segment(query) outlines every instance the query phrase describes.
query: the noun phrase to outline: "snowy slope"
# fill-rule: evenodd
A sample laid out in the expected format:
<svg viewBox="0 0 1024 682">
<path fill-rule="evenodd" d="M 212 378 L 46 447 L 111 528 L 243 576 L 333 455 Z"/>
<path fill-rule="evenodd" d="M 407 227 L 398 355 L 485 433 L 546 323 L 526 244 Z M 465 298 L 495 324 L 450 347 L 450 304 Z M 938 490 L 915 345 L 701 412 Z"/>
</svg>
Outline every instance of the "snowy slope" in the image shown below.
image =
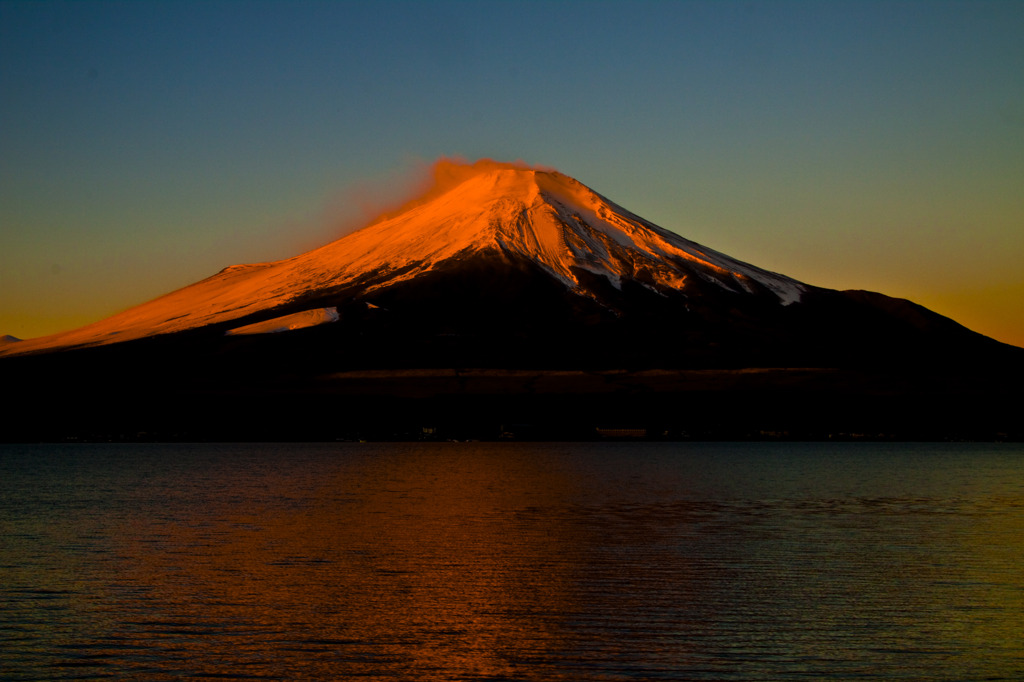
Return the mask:
<svg viewBox="0 0 1024 682">
<path fill-rule="evenodd" d="M 656 291 L 685 291 L 694 278 L 733 292 L 771 291 L 783 306 L 800 300 L 807 287 L 797 281 L 748 265 L 706 248 L 641 219 L 566 176 L 557 172 L 491 165 L 442 194 L 312 251 L 283 261 L 230 267 L 207 279 L 83 328 L 0 347 L 0 355 L 64 347 L 99 345 L 226 323 L 258 312 L 270 312 L 316 293 L 358 286 L 363 296 L 483 252 L 528 258 L 580 296 L 594 296 L 579 279 L 582 270 L 605 277 L 618 288 L 625 279 L 634 279 Z"/>
</svg>

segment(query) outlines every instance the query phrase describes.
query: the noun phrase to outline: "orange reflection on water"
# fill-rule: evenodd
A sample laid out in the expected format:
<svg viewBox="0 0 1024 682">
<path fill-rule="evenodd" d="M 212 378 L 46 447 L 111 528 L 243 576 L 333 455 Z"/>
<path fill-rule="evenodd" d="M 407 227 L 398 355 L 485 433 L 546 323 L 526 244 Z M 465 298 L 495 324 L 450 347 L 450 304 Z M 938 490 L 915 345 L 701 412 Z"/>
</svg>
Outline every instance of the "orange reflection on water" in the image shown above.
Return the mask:
<svg viewBox="0 0 1024 682">
<path fill-rule="evenodd" d="M 557 516 L 518 522 L 514 510 L 563 499 L 572 483 L 557 472 L 535 468 L 536 459 L 492 467 L 485 456 L 452 457 L 450 452 L 444 457 L 363 457 L 357 466 L 339 467 L 308 491 L 287 480 L 257 508 L 239 508 L 222 500 L 193 509 L 190 519 L 152 529 L 158 547 L 132 546 L 123 548 L 134 568 L 133 580 L 157 610 L 139 621 L 141 628 L 163 629 L 166 648 L 208 666 L 227 637 L 235 646 L 221 667 L 197 671 L 206 674 L 225 674 L 250 661 L 283 675 L 373 674 L 382 665 L 430 679 L 465 675 L 512 676 L 518 659 L 533 658 L 559 642 L 562 615 L 572 612 L 567 585 L 573 580 L 577 539 Z M 266 642 L 276 642 L 272 661 L 266 660 Z"/>
</svg>

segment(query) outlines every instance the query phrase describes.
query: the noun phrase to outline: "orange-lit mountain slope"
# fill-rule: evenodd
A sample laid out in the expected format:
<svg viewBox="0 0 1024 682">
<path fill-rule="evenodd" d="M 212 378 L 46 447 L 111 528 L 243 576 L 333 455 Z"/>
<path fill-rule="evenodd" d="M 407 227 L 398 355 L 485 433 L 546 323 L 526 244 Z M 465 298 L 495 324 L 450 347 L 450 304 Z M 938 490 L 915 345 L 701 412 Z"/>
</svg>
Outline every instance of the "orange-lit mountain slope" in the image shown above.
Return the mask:
<svg viewBox="0 0 1024 682">
<path fill-rule="evenodd" d="M 405 210 L 310 252 L 281 261 L 229 267 L 214 276 L 101 321 L 65 333 L 0 346 L 0 354 L 14 354 L 60 348 L 101 345 L 215 325 L 281 314 L 296 314 L 295 305 L 329 293 L 345 291 L 371 304 L 378 293 L 441 268 L 483 255 L 531 262 L 577 296 L 598 300 L 590 274 L 621 290 L 624 281 L 636 282 L 655 293 L 684 293 L 709 284 L 726 292 L 765 294 L 784 306 L 799 301 L 808 287 L 791 279 L 732 259 L 645 221 L 561 173 L 492 163 L 463 167 L 459 182 L 411 203 Z M 337 319 L 321 315 L 323 323 Z"/>
</svg>

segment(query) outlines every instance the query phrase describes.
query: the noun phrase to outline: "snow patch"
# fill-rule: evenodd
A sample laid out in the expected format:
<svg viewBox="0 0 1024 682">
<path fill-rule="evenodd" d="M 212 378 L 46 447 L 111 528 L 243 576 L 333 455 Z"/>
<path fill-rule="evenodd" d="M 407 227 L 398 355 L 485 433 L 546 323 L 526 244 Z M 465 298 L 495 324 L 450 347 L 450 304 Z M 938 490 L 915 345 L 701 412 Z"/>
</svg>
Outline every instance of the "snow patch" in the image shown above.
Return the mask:
<svg viewBox="0 0 1024 682">
<path fill-rule="evenodd" d="M 299 329 L 308 328 L 338 321 L 340 317 L 336 307 L 328 307 L 309 310 L 279 317 L 229 330 L 224 335 L 248 335 L 284 332 Z"/>
</svg>

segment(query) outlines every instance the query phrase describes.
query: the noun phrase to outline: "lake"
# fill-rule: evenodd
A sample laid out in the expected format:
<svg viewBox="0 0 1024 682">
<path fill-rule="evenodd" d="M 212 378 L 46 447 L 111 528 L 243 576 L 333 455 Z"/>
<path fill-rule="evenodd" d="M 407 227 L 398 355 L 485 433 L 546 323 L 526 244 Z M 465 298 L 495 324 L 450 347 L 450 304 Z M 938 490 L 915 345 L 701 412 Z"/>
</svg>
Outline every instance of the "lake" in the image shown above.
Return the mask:
<svg viewBox="0 0 1024 682">
<path fill-rule="evenodd" d="M 415 444 L 340 443 L 336 444 L 148 444 L 0 445 L 0 678 L 12 680 L 95 679 L 273 679 L 565 680 L 1024 679 L 1024 444 L 738 443 L 449 443 Z"/>
</svg>

